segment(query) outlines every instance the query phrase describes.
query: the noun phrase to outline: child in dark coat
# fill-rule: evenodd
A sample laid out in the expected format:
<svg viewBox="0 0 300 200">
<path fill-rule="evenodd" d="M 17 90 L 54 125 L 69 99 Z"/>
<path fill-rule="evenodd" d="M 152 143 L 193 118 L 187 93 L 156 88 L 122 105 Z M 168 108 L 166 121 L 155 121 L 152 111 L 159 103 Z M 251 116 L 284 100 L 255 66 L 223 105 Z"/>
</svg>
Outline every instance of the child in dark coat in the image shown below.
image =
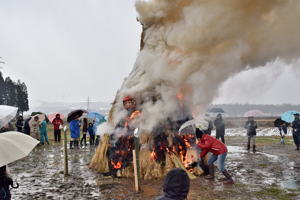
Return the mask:
<svg viewBox="0 0 300 200">
<path fill-rule="evenodd" d="M 93 145 L 95 141 L 95 134 L 93 128 L 93 123 L 89 123 L 88 131 L 90 136 L 90 145 Z"/>
<path fill-rule="evenodd" d="M 13 181 L 7 174 L 6 169 L 6 165 L 5 165 L 1 167 L 0 168 L 0 199 L 3 200 L 10 200 L 11 198 L 10 189 L 9 191 L 9 186 L 12 186 L 13 188 Z"/>
<path fill-rule="evenodd" d="M 281 140 L 281 144 L 285 144 L 284 139 L 285 135 L 287 134 L 287 130 L 286 123 L 283 123 L 283 124 L 279 126 L 280 135 L 282 139 Z"/>
</svg>

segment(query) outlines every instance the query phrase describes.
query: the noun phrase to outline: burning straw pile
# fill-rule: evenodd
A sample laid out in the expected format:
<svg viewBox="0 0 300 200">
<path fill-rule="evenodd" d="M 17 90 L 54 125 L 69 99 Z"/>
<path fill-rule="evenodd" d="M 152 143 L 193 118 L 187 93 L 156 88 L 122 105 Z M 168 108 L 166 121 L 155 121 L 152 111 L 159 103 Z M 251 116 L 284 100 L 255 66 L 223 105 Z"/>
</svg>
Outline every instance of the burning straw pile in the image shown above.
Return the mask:
<svg viewBox="0 0 300 200">
<path fill-rule="evenodd" d="M 297 64 L 300 52 L 300 33 L 299 12 L 300 4 L 298 0 L 286 0 L 282 1 L 266 0 L 228 0 L 220 2 L 219 0 L 155 0 L 143 1 L 136 1 L 136 9 L 139 15 L 138 20 L 144 26 L 141 41 L 141 49 L 132 71 L 126 79 L 117 94 L 110 113 L 108 124 L 99 127 L 97 133 L 101 135 L 101 142 L 89 167 L 101 172 L 125 176 L 132 176 L 133 129 L 138 127 L 140 131 L 140 155 L 141 177 L 145 179 L 161 178 L 177 163 L 172 157 L 177 157 L 183 165 L 187 163 L 186 157 L 198 155 L 190 144 L 194 144 L 195 139 L 188 136 L 178 135 L 177 131 L 183 122 L 192 118 L 194 112 L 196 118 L 202 118 L 207 105 L 211 103 L 217 95 L 221 84 L 233 76 L 247 69 L 264 66 L 273 67 L 271 63 L 281 57 L 283 62 Z"/>
<path fill-rule="evenodd" d="M 180 167 L 184 169 L 189 168 L 187 171 L 190 178 L 197 178 L 188 171 L 193 171 L 194 174 L 202 176 L 203 172 L 197 165 L 197 151 L 195 145 L 196 143 L 194 135 L 185 134 L 180 136 L 177 131 L 182 122 L 178 122 L 155 128 L 152 132 L 142 132 L 140 135 L 140 152 L 139 156 L 140 170 L 140 177 L 147 180 L 164 178 L 169 170 L 175 167 Z M 105 174 L 120 177 L 133 177 L 132 152 L 134 148 L 133 139 L 133 129 L 130 125 L 135 123 L 131 123 L 142 115 L 139 111 L 132 110 L 136 107 L 131 107 L 130 111 L 131 115 L 120 121 L 120 122 L 115 128 L 113 134 L 104 134 L 101 139 L 101 142 L 89 167 Z M 189 156 L 187 152 L 194 152 L 194 155 Z M 187 156 L 194 158 L 191 160 L 187 160 Z M 193 167 L 188 165 L 194 163 Z M 130 102 L 135 100 L 130 98 Z M 123 104 L 127 104 L 126 99 Z M 175 125 L 175 129 L 170 126 Z"/>
</svg>

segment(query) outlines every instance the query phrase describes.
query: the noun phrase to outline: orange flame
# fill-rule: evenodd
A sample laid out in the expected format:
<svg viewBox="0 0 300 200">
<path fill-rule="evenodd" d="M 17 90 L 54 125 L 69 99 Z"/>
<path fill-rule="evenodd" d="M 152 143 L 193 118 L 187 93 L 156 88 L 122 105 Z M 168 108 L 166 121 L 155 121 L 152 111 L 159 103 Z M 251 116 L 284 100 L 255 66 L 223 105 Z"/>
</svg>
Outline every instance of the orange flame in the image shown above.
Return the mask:
<svg viewBox="0 0 300 200">
<path fill-rule="evenodd" d="M 132 119 L 136 117 L 136 116 L 141 114 L 140 113 L 139 111 L 136 111 L 132 113 L 130 117 L 130 119 Z"/>
<path fill-rule="evenodd" d="M 184 96 L 180 93 L 178 93 L 177 96 L 180 103 L 180 106 L 183 107 L 182 103 L 183 97 Z"/>
<path fill-rule="evenodd" d="M 119 161 L 117 163 L 116 165 L 112 159 L 111 161 L 112 166 L 113 164 L 113 169 L 118 169 L 122 167 L 122 163 L 123 162 Z"/>
<path fill-rule="evenodd" d="M 150 160 L 153 161 L 157 159 L 157 156 L 155 152 L 154 153 L 154 148 L 150 156 Z"/>
</svg>

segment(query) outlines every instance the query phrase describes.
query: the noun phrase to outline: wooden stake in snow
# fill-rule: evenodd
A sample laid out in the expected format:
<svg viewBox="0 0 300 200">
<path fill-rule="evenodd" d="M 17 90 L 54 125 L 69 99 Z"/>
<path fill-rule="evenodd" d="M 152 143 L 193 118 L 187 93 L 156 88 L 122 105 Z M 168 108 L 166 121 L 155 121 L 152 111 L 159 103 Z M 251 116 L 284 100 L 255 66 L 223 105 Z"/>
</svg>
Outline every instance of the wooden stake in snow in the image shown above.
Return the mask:
<svg viewBox="0 0 300 200">
<path fill-rule="evenodd" d="M 134 171 L 135 181 L 135 185 L 136 191 L 140 191 L 140 176 L 139 159 L 139 146 L 138 133 L 138 129 L 137 127 L 134 131 L 134 142 L 135 150 L 133 150 L 133 157 Z"/>
<path fill-rule="evenodd" d="M 67 147 L 67 138 L 66 131 L 67 127 L 65 125 L 64 130 L 64 136 L 63 147 L 64 163 L 64 174 L 65 176 L 68 175 L 68 162 Z"/>
</svg>

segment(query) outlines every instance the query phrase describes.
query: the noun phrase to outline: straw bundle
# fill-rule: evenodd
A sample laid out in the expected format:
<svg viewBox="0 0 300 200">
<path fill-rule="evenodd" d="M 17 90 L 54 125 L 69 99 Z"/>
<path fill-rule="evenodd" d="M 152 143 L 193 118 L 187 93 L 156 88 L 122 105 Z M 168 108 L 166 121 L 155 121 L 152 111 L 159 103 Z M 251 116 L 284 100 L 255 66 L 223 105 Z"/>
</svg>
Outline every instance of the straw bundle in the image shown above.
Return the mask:
<svg viewBox="0 0 300 200">
<path fill-rule="evenodd" d="M 109 172 L 109 168 L 107 156 L 107 152 L 109 147 L 109 141 L 110 137 L 109 134 L 105 134 L 101 137 L 101 141 L 94 155 L 90 164 L 89 163 L 89 168 L 103 173 L 107 173 Z"/>
</svg>

